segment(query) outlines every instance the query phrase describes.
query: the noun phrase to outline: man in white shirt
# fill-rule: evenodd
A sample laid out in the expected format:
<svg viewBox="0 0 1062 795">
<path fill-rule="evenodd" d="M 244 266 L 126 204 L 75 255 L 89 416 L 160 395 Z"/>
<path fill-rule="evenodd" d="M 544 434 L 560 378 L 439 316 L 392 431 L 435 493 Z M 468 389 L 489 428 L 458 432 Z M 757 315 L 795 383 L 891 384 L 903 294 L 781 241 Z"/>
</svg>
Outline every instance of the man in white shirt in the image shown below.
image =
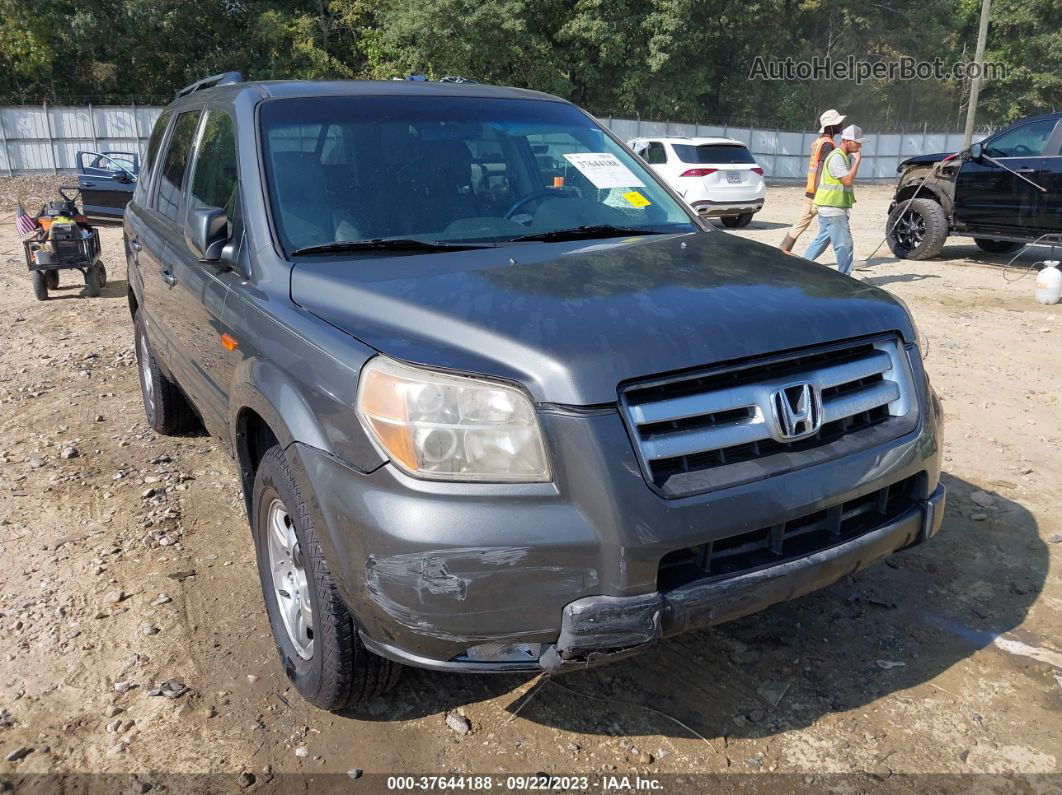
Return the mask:
<svg viewBox="0 0 1062 795">
<path fill-rule="evenodd" d="M 849 275 L 853 265 L 853 244 L 848 215 L 855 201 L 853 184 L 856 178 L 861 161 L 860 151 L 864 139 L 861 127 L 850 125 L 842 131 L 841 146 L 828 154 L 824 164 L 822 178 L 814 199 L 820 220 L 820 231 L 805 251 L 803 257 L 813 260 L 823 253 L 828 245 L 832 244 L 837 258 L 838 270 Z"/>
</svg>

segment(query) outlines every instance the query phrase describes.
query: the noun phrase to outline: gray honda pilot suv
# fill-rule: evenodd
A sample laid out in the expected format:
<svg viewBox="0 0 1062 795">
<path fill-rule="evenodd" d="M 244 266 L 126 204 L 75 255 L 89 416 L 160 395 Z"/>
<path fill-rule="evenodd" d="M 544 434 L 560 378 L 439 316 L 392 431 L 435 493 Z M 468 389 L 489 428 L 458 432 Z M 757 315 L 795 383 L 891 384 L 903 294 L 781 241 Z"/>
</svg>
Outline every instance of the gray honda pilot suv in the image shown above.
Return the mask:
<svg viewBox="0 0 1062 795">
<path fill-rule="evenodd" d="M 124 224 L 130 304 L 146 416 L 159 433 L 181 433 L 202 424 L 238 461 L 268 616 L 285 671 L 308 701 L 327 709 L 347 708 L 387 689 L 403 664 L 448 671 L 562 671 L 634 655 L 671 635 L 727 621 L 811 591 L 935 534 L 942 520 L 940 409 L 922 367 L 916 329 L 906 308 L 888 293 L 815 264 L 709 228 L 616 138 L 580 109 L 553 96 L 509 88 L 426 82 L 246 82 L 233 72 L 189 85 L 158 119 Z"/>
</svg>

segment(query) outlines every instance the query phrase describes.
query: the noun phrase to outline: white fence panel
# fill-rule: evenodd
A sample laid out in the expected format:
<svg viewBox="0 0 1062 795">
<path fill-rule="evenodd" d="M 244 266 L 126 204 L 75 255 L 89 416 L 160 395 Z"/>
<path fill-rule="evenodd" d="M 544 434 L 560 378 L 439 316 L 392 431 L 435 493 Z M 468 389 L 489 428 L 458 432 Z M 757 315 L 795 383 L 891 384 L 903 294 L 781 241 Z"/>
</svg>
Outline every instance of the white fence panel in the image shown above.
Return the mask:
<svg viewBox="0 0 1062 795">
<path fill-rule="evenodd" d="M 154 106 L 47 107 L 43 106 L 0 106 L 0 175 L 70 171 L 76 169 L 75 153 L 79 150 L 143 152 L 154 125 L 162 109 Z M 814 130 L 793 131 L 605 117 L 600 120 L 624 141 L 639 137 L 682 136 L 730 137 L 747 145 L 767 176 L 775 181 L 803 181 L 806 173 L 806 161 L 811 142 L 817 134 Z M 875 134 L 869 130 L 863 150 L 865 161 L 861 177 L 894 180 L 897 166 L 905 158 L 918 154 L 957 151 L 962 147 L 962 135 L 957 133 L 920 132 Z M 976 135 L 973 140 L 982 140 L 986 135 Z"/>
</svg>

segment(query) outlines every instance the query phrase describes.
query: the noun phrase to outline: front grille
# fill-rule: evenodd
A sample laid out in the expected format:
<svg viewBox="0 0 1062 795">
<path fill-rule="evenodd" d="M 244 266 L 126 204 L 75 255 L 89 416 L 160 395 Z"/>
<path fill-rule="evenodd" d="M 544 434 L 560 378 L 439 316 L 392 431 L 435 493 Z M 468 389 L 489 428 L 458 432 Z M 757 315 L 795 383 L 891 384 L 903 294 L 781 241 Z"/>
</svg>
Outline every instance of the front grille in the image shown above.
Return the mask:
<svg viewBox="0 0 1062 795">
<path fill-rule="evenodd" d="M 842 344 L 793 355 L 762 359 L 700 373 L 622 387 L 621 402 L 649 482 L 666 496 L 678 496 L 705 489 L 705 479 L 684 476 L 753 461 L 762 463 L 759 475 L 773 474 L 770 459 L 775 458 L 779 469 L 793 468 L 792 454 L 820 448 L 896 418 L 912 416 L 911 377 L 903 348 L 894 337 Z M 794 440 L 788 439 L 779 417 L 781 391 L 808 383 L 821 404 L 815 408 L 820 424 L 815 432 Z M 731 485 L 727 478 L 714 478 L 717 485 Z"/>
<path fill-rule="evenodd" d="M 666 592 L 704 578 L 726 578 L 804 557 L 854 539 L 897 519 L 918 504 L 924 491 L 924 473 L 919 473 L 889 486 L 844 503 L 781 523 L 668 553 L 659 564 L 657 589 Z"/>
</svg>

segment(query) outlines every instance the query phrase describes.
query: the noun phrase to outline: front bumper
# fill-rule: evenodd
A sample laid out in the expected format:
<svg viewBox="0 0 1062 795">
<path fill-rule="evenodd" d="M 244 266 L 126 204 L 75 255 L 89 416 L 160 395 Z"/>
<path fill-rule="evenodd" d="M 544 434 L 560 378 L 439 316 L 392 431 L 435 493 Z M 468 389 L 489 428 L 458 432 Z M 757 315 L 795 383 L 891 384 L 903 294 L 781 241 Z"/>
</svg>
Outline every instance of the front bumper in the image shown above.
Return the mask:
<svg viewBox="0 0 1062 795">
<path fill-rule="evenodd" d="M 367 647 L 381 655 L 405 664 L 432 669 L 482 673 L 560 671 L 591 667 L 644 652 L 661 639 L 687 631 L 709 627 L 752 614 L 777 603 L 793 599 L 829 585 L 880 560 L 898 550 L 920 543 L 935 535 L 941 526 L 945 504 L 945 488 L 940 484 L 922 507 L 911 510 L 907 515 L 850 542 L 784 564 L 732 578 L 696 583 L 669 592 L 627 597 L 593 596 L 577 600 L 564 607 L 559 637 L 536 662 L 483 663 L 433 660 L 372 639 L 363 631 L 361 636 Z"/>
<path fill-rule="evenodd" d="M 731 620 L 822 587 L 893 552 L 928 539 L 941 525 L 944 493 L 939 481 L 940 437 L 935 400 L 926 389 L 919 402 L 924 407 L 918 427 L 901 437 L 830 461 L 688 497 L 663 499 L 648 487 L 621 418 L 615 411 L 573 413 L 549 410 L 540 415 L 555 471 L 554 483 L 517 485 L 438 483 L 412 479 L 388 465 L 362 475 L 328 453 L 296 443 L 288 447 L 288 458 L 303 493 L 313 495 L 308 505 L 337 588 L 360 625 L 363 642 L 377 654 L 423 668 L 477 672 L 561 670 L 599 663 L 636 653 L 670 635 Z M 661 561 L 674 551 L 752 531 L 859 499 L 911 477 L 922 484 L 910 508 L 851 540 L 784 563 L 723 578 L 703 578 L 664 592 L 658 585 Z M 543 651 L 536 658 L 507 662 L 474 662 L 467 650 L 485 644 L 529 644 Z"/>
</svg>

